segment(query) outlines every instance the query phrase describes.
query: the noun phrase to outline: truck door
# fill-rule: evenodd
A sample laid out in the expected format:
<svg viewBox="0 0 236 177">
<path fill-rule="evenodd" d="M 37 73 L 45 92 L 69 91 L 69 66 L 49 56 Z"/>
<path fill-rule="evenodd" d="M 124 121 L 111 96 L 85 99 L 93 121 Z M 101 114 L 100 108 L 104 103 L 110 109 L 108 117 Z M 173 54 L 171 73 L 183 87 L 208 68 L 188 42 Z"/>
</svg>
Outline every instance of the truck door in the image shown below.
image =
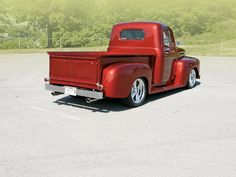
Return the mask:
<svg viewBox="0 0 236 177">
<path fill-rule="evenodd" d="M 174 60 L 177 59 L 176 50 L 175 42 L 173 34 L 170 28 L 163 28 L 163 35 L 164 55 L 164 61 L 163 74 L 162 81 L 163 83 L 168 81 L 171 80 L 173 79 L 171 77 L 170 79 L 172 69 L 172 65 Z"/>
</svg>

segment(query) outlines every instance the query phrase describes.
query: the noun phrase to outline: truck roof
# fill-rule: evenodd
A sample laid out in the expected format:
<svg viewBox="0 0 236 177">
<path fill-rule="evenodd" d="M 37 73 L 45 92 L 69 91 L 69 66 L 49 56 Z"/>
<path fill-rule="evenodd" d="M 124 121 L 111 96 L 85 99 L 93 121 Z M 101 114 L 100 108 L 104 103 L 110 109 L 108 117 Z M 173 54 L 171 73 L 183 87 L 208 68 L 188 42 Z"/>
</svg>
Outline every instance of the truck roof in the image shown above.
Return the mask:
<svg viewBox="0 0 236 177">
<path fill-rule="evenodd" d="M 149 26 L 156 26 L 156 25 L 164 27 L 169 27 L 163 23 L 159 22 L 125 22 L 123 23 L 119 23 L 114 26 L 127 26 L 128 28 L 129 25 L 134 26 L 134 25 L 141 26 L 145 25 L 146 27 L 146 25 Z"/>
</svg>

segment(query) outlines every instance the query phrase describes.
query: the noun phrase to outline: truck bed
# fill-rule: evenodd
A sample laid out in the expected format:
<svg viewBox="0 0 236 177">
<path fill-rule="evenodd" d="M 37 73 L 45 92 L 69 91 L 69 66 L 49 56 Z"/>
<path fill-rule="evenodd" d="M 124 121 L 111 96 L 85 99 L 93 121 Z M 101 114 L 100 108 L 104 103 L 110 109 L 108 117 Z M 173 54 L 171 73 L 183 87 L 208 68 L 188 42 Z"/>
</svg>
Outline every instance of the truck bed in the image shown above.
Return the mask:
<svg viewBox="0 0 236 177">
<path fill-rule="evenodd" d="M 109 52 L 48 52 L 50 59 L 50 84 L 57 85 L 61 85 L 78 87 L 98 90 L 98 84 L 101 84 L 101 73 L 104 67 L 113 63 L 122 62 L 140 62 L 148 64 L 150 59 L 145 54 L 139 53 L 135 53 L 129 52 L 129 53 Z"/>
<path fill-rule="evenodd" d="M 66 85 L 70 86 L 83 87 L 93 89 L 97 89 L 97 84 L 99 81 L 99 57 L 100 57 L 106 54 L 106 52 L 49 52 L 50 60 L 50 84 L 59 85 Z"/>
</svg>

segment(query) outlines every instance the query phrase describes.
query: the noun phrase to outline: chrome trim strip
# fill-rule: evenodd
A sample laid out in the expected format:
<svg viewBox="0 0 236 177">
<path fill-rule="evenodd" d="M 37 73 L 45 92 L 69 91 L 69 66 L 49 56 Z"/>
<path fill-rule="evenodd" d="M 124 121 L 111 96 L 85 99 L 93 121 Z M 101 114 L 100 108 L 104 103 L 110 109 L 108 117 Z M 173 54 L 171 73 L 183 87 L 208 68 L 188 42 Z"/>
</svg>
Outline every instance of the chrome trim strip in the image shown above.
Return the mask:
<svg viewBox="0 0 236 177">
<path fill-rule="evenodd" d="M 47 84 L 45 84 L 45 88 L 46 90 L 56 92 L 65 93 L 65 89 L 64 86 L 59 86 Z"/>
<path fill-rule="evenodd" d="M 99 99 L 103 99 L 103 92 L 91 91 L 87 90 L 77 89 L 76 95 L 77 94 L 79 96 L 87 97 L 92 98 Z"/>
</svg>

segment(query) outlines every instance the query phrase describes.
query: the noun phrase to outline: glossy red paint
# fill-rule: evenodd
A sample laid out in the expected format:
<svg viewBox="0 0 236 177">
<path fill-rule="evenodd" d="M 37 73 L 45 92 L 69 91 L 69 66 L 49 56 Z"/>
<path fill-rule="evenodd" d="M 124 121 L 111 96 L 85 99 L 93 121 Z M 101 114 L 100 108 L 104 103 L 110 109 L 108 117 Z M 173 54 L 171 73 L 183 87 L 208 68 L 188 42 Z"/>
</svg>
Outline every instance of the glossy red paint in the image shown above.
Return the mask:
<svg viewBox="0 0 236 177">
<path fill-rule="evenodd" d="M 93 89 L 97 89 L 96 83 L 98 82 L 98 66 L 99 62 L 97 57 L 104 53 L 97 52 L 99 53 L 89 53 L 91 52 L 86 53 L 82 52 L 78 54 L 79 53 L 71 52 L 61 52 L 59 53 L 49 52 L 50 58 L 50 84 L 65 85 L 80 87 L 83 87 Z"/>
<path fill-rule="evenodd" d="M 197 74 L 197 78 L 200 79 L 200 75 L 199 74 L 200 70 L 199 66 L 200 64 L 199 60 L 194 58 L 188 57 L 183 57 L 177 62 L 176 69 L 176 76 L 174 84 L 177 86 L 182 87 L 186 86 L 188 79 L 189 72 L 194 68 Z"/>
<path fill-rule="evenodd" d="M 123 23 L 114 26 L 111 35 L 108 51 L 104 52 L 49 52 L 50 58 L 50 84 L 55 85 L 62 85 L 73 86 L 87 89 L 102 90 L 98 85 L 103 85 L 104 96 L 114 98 L 124 98 L 128 96 L 130 92 L 132 84 L 137 78 L 144 78 L 148 88 L 148 93 L 151 94 L 169 90 L 176 88 L 185 87 L 187 83 L 189 74 L 192 69 L 196 69 L 197 77 L 200 78 L 199 61 L 198 59 L 184 56 L 184 50 L 180 48 L 176 47 L 173 32 L 169 27 L 161 23 L 145 22 L 134 22 L 130 23 Z M 126 40 L 120 39 L 120 32 L 127 29 L 138 29 L 143 30 L 145 35 L 143 40 Z M 171 45 L 167 49 L 164 45 L 164 32 L 168 32 L 172 41 Z"/>
<path fill-rule="evenodd" d="M 103 78 L 102 82 L 104 87 L 104 92 L 107 97 L 120 98 L 124 98 L 128 97 L 129 93 L 130 93 L 133 82 L 138 78 L 143 78 L 148 82 L 146 83 L 151 83 L 152 77 L 152 71 L 151 67 L 147 64 L 141 63 L 130 63 L 126 62 L 128 63 L 118 63 L 110 65 L 103 70 Z"/>
</svg>

